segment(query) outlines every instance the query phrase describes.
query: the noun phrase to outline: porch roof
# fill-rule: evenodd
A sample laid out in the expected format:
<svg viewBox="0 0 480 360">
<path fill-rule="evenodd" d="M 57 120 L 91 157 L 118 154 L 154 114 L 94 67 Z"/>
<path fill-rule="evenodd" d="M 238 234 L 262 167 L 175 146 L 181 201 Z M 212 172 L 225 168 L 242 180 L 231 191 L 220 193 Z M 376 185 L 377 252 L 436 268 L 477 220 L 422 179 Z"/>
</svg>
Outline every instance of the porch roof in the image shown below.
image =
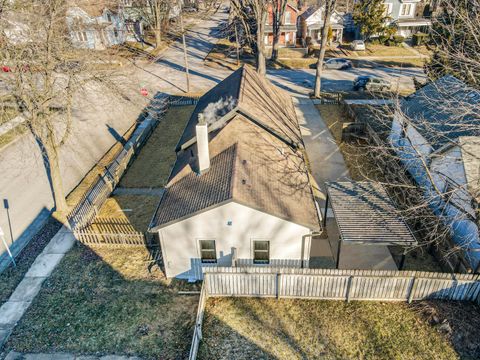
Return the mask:
<svg viewBox="0 0 480 360">
<path fill-rule="evenodd" d="M 352 243 L 370 245 L 397 245 L 408 246 L 415 245 L 417 242 L 411 231 L 394 205 L 386 191 L 381 184 L 372 182 L 333 182 L 327 184 L 328 201 L 330 202 L 339 230 L 342 241 Z"/>
</svg>

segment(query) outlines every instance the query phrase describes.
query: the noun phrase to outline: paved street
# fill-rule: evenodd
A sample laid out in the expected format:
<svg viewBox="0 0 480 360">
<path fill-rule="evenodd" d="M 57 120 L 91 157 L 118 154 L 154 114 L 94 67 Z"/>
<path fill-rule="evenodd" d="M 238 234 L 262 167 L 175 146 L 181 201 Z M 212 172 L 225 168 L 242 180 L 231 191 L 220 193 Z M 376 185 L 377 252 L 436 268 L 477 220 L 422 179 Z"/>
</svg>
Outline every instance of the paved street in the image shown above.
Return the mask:
<svg viewBox="0 0 480 360">
<path fill-rule="evenodd" d="M 150 97 L 158 93 L 183 94 L 186 90 L 183 50 L 181 43 L 176 43 L 164 52 L 156 62 L 139 61 L 119 70 L 116 81 L 128 95 L 128 98 L 113 96 L 105 89 L 92 85 L 84 90 L 74 106 L 75 123 L 71 137 L 61 151 L 61 168 L 64 178 L 64 186 L 67 191 L 71 191 L 85 174 L 137 119 L 149 99 L 139 96 L 140 88 L 147 87 Z M 29 226 L 37 220 L 39 225 L 46 216 L 53 205 L 50 187 L 43 163 L 42 155 L 32 137 L 27 135 L 19 139 L 0 151 L 0 198 L 9 200 L 13 234 L 15 239 L 23 235 L 27 236 L 37 228 Z M 203 61 L 219 37 L 217 28 L 227 17 L 227 13 L 221 10 L 209 19 L 202 19 L 196 26 L 189 30 L 187 38 L 190 71 L 191 93 L 203 93 L 226 77 L 230 72 L 224 69 L 218 69 L 205 66 Z M 326 70 L 322 86 L 324 90 L 332 91 L 349 90 L 353 79 L 359 75 L 374 74 L 387 77 L 401 88 L 412 88 L 412 76 L 421 76 L 421 69 L 366 68 L 347 71 Z M 314 81 L 315 70 L 270 70 L 267 75 L 274 83 L 292 92 L 293 96 L 304 96 L 308 94 Z M 0 211 L 0 226 L 4 229 L 9 229 L 5 209 Z"/>
</svg>

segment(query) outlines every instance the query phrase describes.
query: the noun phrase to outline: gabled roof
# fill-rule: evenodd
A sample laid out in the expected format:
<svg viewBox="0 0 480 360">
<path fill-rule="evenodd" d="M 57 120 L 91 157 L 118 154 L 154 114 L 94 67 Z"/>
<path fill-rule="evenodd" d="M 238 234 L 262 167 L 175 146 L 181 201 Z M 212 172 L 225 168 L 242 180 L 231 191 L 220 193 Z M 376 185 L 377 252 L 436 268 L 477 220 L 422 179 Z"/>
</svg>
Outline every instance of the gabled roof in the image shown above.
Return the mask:
<svg viewBox="0 0 480 360">
<path fill-rule="evenodd" d="M 264 77 L 257 76 L 252 68 L 246 66 L 237 70 L 212 89 L 200 99 L 177 145 L 177 151 L 192 145 L 195 141 L 195 129 L 198 119 L 200 112 L 206 115 L 212 130 L 216 126 L 220 126 L 222 121 L 237 114 L 252 118 L 281 137 L 286 141 L 297 144 L 302 140 L 293 106 L 284 106 L 292 100 L 280 89 L 271 85 Z"/>
<path fill-rule="evenodd" d="M 251 117 L 237 112 L 216 120 L 224 125 L 209 132 L 209 149 L 211 161 L 210 169 L 200 176 L 195 172 L 196 162 L 196 146 L 191 146 L 177 154 L 177 159 L 151 227 L 155 230 L 231 201 L 271 215 L 316 230 L 320 229 L 317 209 L 315 204 L 304 157 L 304 150 L 302 140 L 294 146 L 264 126 L 259 118 L 264 120 L 269 117 L 264 112 L 272 112 L 273 108 L 268 109 L 258 108 L 249 109 Z M 239 90 L 239 99 L 247 95 L 241 92 L 251 91 L 251 83 L 260 83 L 267 87 L 264 91 L 268 93 L 282 92 L 264 80 L 252 69 L 244 69 L 240 72 L 234 73 L 234 79 L 244 83 L 244 87 L 233 87 Z M 272 119 L 278 122 L 282 113 L 294 112 L 292 101 L 285 94 L 276 96 L 283 96 L 285 102 L 276 104 L 279 119 Z M 216 103 L 224 96 L 215 88 L 204 96 Z M 299 126 L 295 119 L 295 127 L 291 132 L 296 136 L 300 134 Z M 196 105 L 205 108 L 205 97 Z M 217 93 L 217 98 L 212 97 L 212 93 Z M 230 78 L 227 83 L 234 85 Z M 282 124 L 278 124 L 278 129 L 282 129 Z M 223 84 L 218 84 L 223 89 Z M 185 131 L 189 131 L 188 125 Z"/>
<path fill-rule="evenodd" d="M 427 85 L 408 97 L 402 102 L 401 107 L 402 113 L 428 142 L 436 150 L 449 143 L 454 143 L 462 136 L 480 136 L 480 91 L 472 88 L 453 76 L 446 76 Z"/>
</svg>

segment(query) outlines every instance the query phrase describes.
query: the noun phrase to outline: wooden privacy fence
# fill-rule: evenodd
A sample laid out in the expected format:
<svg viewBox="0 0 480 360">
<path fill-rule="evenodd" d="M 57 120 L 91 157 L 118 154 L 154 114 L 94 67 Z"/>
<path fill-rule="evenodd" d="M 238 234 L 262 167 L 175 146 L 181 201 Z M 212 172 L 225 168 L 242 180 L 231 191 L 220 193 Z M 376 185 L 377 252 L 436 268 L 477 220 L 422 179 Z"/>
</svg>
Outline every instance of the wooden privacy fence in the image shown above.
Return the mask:
<svg viewBox="0 0 480 360">
<path fill-rule="evenodd" d="M 372 301 L 404 301 L 411 302 L 415 300 L 436 299 L 480 302 L 480 275 L 436 273 L 413 271 L 361 270 L 311 269 L 266 267 L 203 267 L 204 277 L 190 353 L 189 360 L 195 360 L 202 337 L 201 329 L 205 308 L 205 304 L 208 297 L 264 297 L 287 298 L 349 301 L 353 300 Z"/>
<path fill-rule="evenodd" d="M 317 299 L 343 300 L 406 301 L 432 299 L 474 301 L 478 302 L 480 295 L 480 275 L 436 273 L 409 271 L 342 270 L 330 269 L 283 269 L 261 268 L 261 272 L 256 268 L 220 268 L 205 268 L 206 289 L 209 296 L 240 296 Z"/>
</svg>

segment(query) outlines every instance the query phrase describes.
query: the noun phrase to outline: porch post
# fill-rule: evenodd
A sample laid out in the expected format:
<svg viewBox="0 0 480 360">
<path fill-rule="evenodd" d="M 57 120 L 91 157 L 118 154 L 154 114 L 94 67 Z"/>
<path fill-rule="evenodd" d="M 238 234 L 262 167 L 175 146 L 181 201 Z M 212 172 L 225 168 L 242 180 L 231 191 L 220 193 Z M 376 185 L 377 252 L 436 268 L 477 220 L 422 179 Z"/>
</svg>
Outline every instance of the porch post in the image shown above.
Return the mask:
<svg viewBox="0 0 480 360">
<path fill-rule="evenodd" d="M 337 256 L 336 269 L 339 269 L 340 257 L 341 253 L 342 239 L 343 238 L 339 237 L 339 241 L 337 251 Z"/>
<path fill-rule="evenodd" d="M 327 192 L 327 195 L 325 205 L 325 209 L 323 217 L 323 228 L 326 228 L 327 218 L 328 209 L 329 201 L 329 196 Z"/>
</svg>

